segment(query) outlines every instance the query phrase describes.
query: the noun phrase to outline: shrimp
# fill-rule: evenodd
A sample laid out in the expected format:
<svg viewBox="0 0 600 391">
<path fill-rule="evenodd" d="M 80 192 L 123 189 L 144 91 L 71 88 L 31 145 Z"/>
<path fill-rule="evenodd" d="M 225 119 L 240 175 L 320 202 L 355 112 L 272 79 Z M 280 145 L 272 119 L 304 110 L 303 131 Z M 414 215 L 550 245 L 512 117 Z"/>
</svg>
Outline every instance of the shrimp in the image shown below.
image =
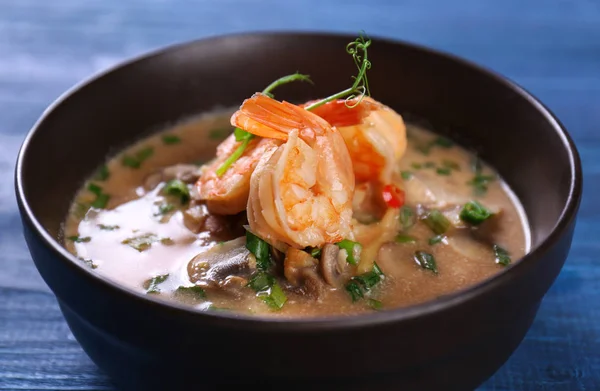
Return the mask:
<svg viewBox="0 0 600 391">
<path fill-rule="evenodd" d="M 199 199 L 205 201 L 209 211 L 215 214 L 230 215 L 238 213 L 245 210 L 250 189 L 250 177 L 261 157 L 278 147 L 282 142 L 276 139 L 258 138 L 251 140 L 243 154 L 221 177 L 215 172 L 236 149 L 240 143 L 235 140 L 233 133 L 217 147 L 216 158 L 207 165 L 203 166 L 201 170 L 202 174 L 195 184 Z"/>
<path fill-rule="evenodd" d="M 314 114 L 288 102 L 279 102 L 263 94 L 257 93 L 245 101 L 231 119 L 232 124 L 248 132 L 262 137 L 280 140 L 284 143 L 261 158 L 251 177 L 247 212 L 250 230 L 279 249 L 289 246 L 300 249 L 307 247 L 320 247 L 326 243 L 335 243 L 352 236 L 352 203 L 355 181 L 348 149 L 340 133 L 326 121 Z"/>
<path fill-rule="evenodd" d="M 404 154 L 407 146 L 406 133 L 406 127 L 401 116 L 393 110 L 369 97 L 365 97 L 356 107 L 348 107 L 346 100 L 336 100 L 311 110 L 316 114 L 323 118 L 338 129 L 347 144 L 352 161 L 357 182 L 364 182 L 378 179 L 380 183 L 386 184 L 392 182 L 392 177 L 396 163 Z M 307 102 L 304 107 L 309 105 L 313 102 Z"/>
</svg>

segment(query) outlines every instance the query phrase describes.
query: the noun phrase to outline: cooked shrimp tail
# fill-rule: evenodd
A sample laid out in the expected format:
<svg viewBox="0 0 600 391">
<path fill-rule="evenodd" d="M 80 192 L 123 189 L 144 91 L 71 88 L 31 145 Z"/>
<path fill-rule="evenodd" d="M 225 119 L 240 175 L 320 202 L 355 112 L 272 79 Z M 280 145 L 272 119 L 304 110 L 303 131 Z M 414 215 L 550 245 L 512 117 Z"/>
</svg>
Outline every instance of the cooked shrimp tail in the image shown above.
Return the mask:
<svg viewBox="0 0 600 391">
<path fill-rule="evenodd" d="M 244 101 L 239 111 L 232 116 L 231 124 L 254 134 L 286 141 L 272 153 L 263 155 L 251 178 L 248 206 L 248 219 L 251 230 L 270 243 L 282 242 L 296 248 L 319 247 L 326 243 L 335 243 L 351 235 L 352 200 L 355 185 L 351 162 L 348 150 L 339 132 L 320 117 L 288 102 L 279 102 L 263 94 L 257 94 Z"/>
</svg>

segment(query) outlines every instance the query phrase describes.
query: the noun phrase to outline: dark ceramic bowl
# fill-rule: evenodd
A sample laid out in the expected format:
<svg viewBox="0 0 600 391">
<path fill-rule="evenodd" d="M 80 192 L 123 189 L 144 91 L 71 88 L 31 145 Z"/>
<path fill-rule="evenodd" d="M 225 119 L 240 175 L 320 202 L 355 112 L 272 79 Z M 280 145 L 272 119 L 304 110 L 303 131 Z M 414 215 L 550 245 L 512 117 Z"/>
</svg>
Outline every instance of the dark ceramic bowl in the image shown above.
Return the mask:
<svg viewBox="0 0 600 391">
<path fill-rule="evenodd" d="M 268 319 L 225 313 L 205 313 L 174 304 L 167 304 L 115 284 L 82 265 L 56 239 L 72 197 L 84 179 L 111 153 L 154 129 L 219 105 L 232 107 L 279 76 L 298 70 L 311 75 L 316 85 L 288 85 L 278 90 L 278 96 L 290 100 L 308 100 L 346 87 L 355 70 L 344 46 L 355 37 L 325 34 L 283 33 L 257 33 L 206 39 L 161 50 L 126 63 L 74 88 L 47 110 L 26 139 L 20 153 L 16 171 L 17 195 L 27 243 L 37 268 L 55 295 L 71 330 L 89 356 L 123 390 L 164 390 L 219 389 L 255 383 L 288 389 L 401 390 L 472 390 L 495 372 L 518 346 L 534 319 L 541 300 L 560 271 L 569 251 L 582 188 L 580 161 L 575 146 L 557 119 L 535 98 L 508 80 L 457 58 L 412 45 L 376 38 L 370 50 L 373 66 L 369 78 L 373 96 L 404 114 L 426 119 L 437 130 L 476 150 L 499 171 L 521 200 L 531 225 L 532 248 L 529 254 L 493 278 L 459 292 L 421 305 L 360 316 L 297 320 Z"/>
</svg>

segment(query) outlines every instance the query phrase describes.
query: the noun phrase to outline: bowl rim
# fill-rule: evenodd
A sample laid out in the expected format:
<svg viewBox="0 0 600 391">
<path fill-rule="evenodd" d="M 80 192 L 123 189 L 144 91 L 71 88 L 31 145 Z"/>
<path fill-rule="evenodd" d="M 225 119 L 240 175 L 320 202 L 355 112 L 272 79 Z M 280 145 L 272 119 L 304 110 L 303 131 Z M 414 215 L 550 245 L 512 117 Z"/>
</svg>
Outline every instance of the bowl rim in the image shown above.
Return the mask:
<svg viewBox="0 0 600 391">
<path fill-rule="evenodd" d="M 207 321 L 215 321 L 228 328 L 241 328 L 245 330 L 288 332 L 301 331 L 316 331 L 330 329 L 351 329 L 393 323 L 422 317 L 457 306 L 504 284 L 527 265 L 532 259 L 541 257 L 559 240 L 577 214 L 582 193 L 583 179 L 580 157 L 574 142 L 564 126 L 552 112 L 534 96 L 515 82 L 485 67 L 453 54 L 419 44 L 385 36 L 370 35 L 374 42 L 383 42 L 421 52 L 429 56 L 440 57 L 458 64 L 471 72 L 477 72 L 500 83 L 522 97 L 539 112 L 552 127 L 568 153 L 570 172 L 569 194 L 560 216 L 549 234 L 538 246 L 534 247 L 517 262 L 511 264 L 495 275 L 468 287 L 422 303 L 373 313 L 303 318 L 249 315 L 235 312 L 201 310 L 190 306 L 149 296 L 117 283 L 108 278 L 93 271 L 64 248 L 56 238 L 49 234 L 34 214 L 28 202 L 24 187 L 23 167 L 28 156 L 28 148 L 36 134 L 51 114 L 70 98 L 89 85 L 100 81 L 103 77 L 143 61 L 149 61 L 158 56 L 169 55 L 197 44 L 212 41 L 218 45 L 219 41 L 234 38 L 274 38 L 281 39 L 300 38 L 342 38 L 351 40 L 356 37 L 348 33 L 327 31 L 261 30 L 212 35 L 165 46 L 139 54 L 89 76 L 65 91 L 47 107 L 26 135 L 18 154 L 15 170 L 15 191 L 20 212 L 46 247 L 52 251 L 57 257 L 89 283 L 125 296 L 141 305 L 176 316 L 206 317 Z"/>
</svg>

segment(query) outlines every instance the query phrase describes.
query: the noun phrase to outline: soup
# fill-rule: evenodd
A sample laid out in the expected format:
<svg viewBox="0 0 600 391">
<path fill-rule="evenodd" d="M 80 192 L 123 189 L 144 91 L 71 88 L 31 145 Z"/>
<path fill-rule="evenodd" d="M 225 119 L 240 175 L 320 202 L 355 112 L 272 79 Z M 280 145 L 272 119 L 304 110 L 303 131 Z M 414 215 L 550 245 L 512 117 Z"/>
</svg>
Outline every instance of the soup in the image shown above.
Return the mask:
<svg viewBox="0 0 600 391">
<path fill-rule="evenodd" d="M 455 143 L 415 124 L 407 123 L 389 107 L 369 97 L 309 102 L 299 106 L 275 100 L 267 91 L 248 98 L 237 111 L 223 111 L 204 114 L 142 140 L 105 162 L 77 193 L 64 225 L 63 238 L 66 248 L 97 273 L 139 292 L 209 311 L 231 311 L 265 316 L 302 317 L 354 314 L 409 306 L 444 296 L 489 278 L 525 255 L 529 245 L 528 225 L 518 201 L 495 171 Z M 291 74 L 285 82 L 304 77 Z"/>
</svg>

